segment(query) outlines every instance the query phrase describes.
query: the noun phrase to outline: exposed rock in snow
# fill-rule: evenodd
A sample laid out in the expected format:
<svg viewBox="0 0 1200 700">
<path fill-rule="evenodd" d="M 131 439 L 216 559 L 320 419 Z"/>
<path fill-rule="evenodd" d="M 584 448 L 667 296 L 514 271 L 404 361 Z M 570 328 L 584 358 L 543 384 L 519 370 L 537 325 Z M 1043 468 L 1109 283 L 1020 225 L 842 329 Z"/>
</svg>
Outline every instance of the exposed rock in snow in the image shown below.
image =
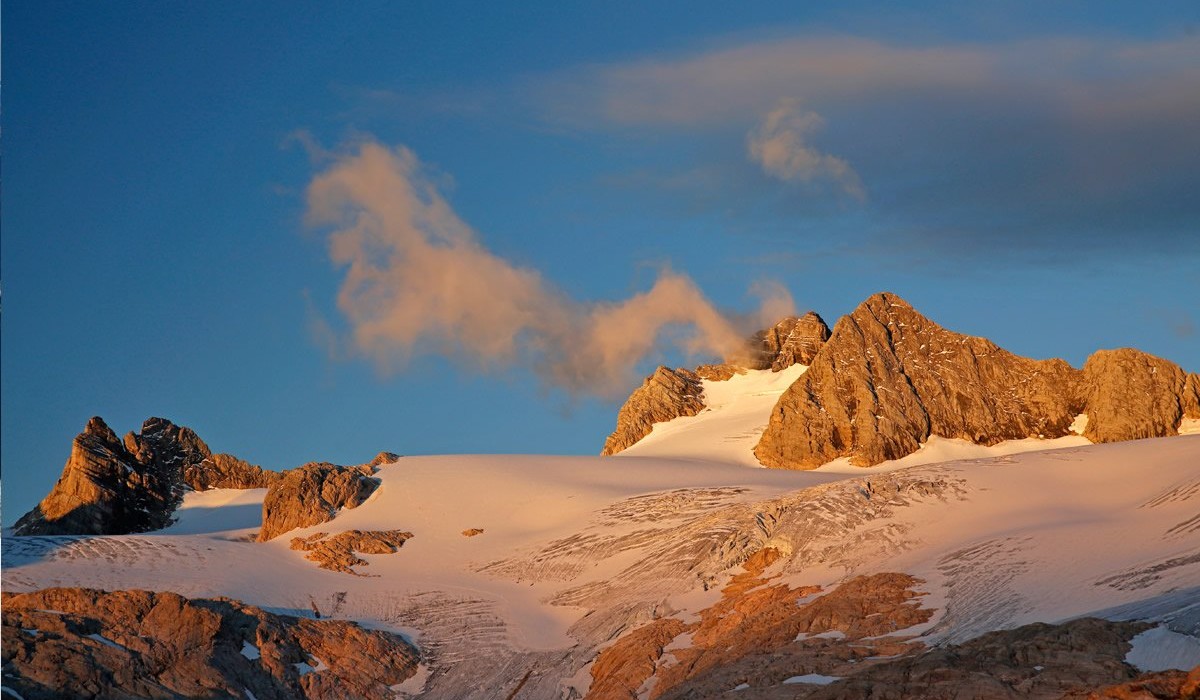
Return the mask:
<svg viewBox="0 0 1200 700">
<path fill-rule="evenodd" d="M 960 439 L 984 445 L 1027 438 L 1057 438 L 1068 434 L 1079 413 L 1089 416 L 1084 435 L 1098 443 L 1174 434 L 1190 403 L 1191 380 L 1176 365 L 1131 349 L 1096 352 L 1080 372 L 1061 360 L 1033 360 L 1011 354 L 985 339 L 951 332 L 930 321 L 897 296 L 885 293 L 872 296 L 839 322 L 807 372 L 782 395 L 754 452 L 765 466 L 808 469 L 845 457 L 855 466 L 868 466 L 909 455 L 934 436 Z"/>
<path fill-rule="evenodd" d="M 351 567 L 368 565 L 367 561 L 358 557 L 355 553 L 368 554 L 389 554 L 397 552 L 403 545 L 405 541 L 413 537 L 412 533 L 395 530 L 383 531 L 372 531 L 350 530 L 331 536 L 324 532 L 315 533 L 307 537 L 297 537 L 292 539 L 290 545 L 292 549 L 306 552 L 306 558 L 317 563 L 322 568 L 349 574 L 359 574 Z"/>
<path fill-rule="evenodd" d="M 601 455 L 612 455 L 632 445 L 650 433 L 655 423 L 668 421 L 681 416 L 694 416 L 704 408 L 703 393 L 699 375 L 688 370 L 660 367 L 633 392 L 618 413 L 616 430 L 607 438 Z"/>
<path fill-rule="evenodd" d="M 324 463 L 311 463 L 284 472 L 281 478 L 272 483 L 263 502 L 263 525 L 258 537 L 259 541 L 266 541 L 293 529 L 312 526 L 328 522 L 343 508 L 354 508 L 363 503 L 379 485 L 379 480 L 371 476 L 374 470 L 372 466 L 347 467 Z"/>
</svg>

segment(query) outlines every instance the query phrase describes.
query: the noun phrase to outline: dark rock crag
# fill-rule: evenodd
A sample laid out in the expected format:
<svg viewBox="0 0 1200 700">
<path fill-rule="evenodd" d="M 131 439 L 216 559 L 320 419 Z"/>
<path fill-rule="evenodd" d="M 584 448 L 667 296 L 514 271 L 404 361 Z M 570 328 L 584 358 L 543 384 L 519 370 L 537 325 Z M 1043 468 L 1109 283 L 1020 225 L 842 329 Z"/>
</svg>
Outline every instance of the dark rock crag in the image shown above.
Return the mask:
<svg viewBox="0 0 1200 700">
<path fill-rule="evenodd" d="M 112 698 L 225 697 L 272 699 L 396 698 L 396 692 L 390 688 L 415 674 L 419 652 L 403 638 L 341 620 L 318 620 L 278 615 L 228 599 L 189 599 L 169 592 L 109 591 L 61 587 L 23 594 L 3 594 L 2 656 L 5 687 L 27 700 L 44 700 L 67 697 Z"/>
<path fill-rule="evenodd" d="M 807 469 L 843 456 L 862 467 L 911 454 L 932 435 L 984 444 L 1031 437 L 1052 438 L 1067 435 L 1076 415 L 1084 413 L 1089 417 L 1083 435 L 1095 443 L 1174 435 L 1183 417 L 1200 417 L 1199 382 L 1172 363 L 1132 349 L 1096 352 L 1079 371 L 1060 359 L 1034 360 L 1015 355 L 987 340 L 948 331 L 921 315 L 902 299 L 887 293 L 874 295 L 838 323 L 804 375 L 782 395 L 754 452 L 762 464 L 771 467 Z"/>
<path fill-rule="evenodd" d="M 278 475 L 227 455 L 214 455 L 194 431 L 161 418 L 145 420 L 141 433 L 128 433 L 122 442 L 100 417 L 93 417 L 73 442 L 71 452 L 58 482 L 40 504 L 16 522 L 14 535 L 123 534 L 159 529 L 170 524 L 171 514 L 179 504 L 186 489 L 202 490 L 210 488 L 259 488 L 268 486 Z"/>
</svg>

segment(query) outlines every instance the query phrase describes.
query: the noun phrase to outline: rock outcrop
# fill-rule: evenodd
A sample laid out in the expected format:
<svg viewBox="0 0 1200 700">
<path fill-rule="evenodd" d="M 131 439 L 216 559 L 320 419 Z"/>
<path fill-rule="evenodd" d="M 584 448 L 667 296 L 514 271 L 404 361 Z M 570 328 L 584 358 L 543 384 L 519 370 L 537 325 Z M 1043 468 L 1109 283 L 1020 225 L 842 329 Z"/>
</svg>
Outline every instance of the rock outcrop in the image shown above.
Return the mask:
<svg viewBox="0 0 1200 700">
<path fill-rule="evenodd" d="M 1088 422 L 1083 435 L 1094 442 L 1108 442 L 1174 435 L 1189 402 L 1185 395 L 1188 385 L 1188 377 L 1178 365 L 1133 349 L 1125 348 L 1114 350 L 1101 350 L 1088 357 L 1082 371 L 1082 381 L 1085 393 Z"/>
<path fill-rule="evenodd" d="M 215 697 L 273 699 L 395 698 L 397 693 L 390 688 L 416 673 L 419 653 L 403 638 L 338 620 L 316 620 L 277 615 L 228 599 L 188 599 L 172 593 L 61 588 L 3 596 L 3 671 L 5 687 L 27 700 L 46 700 L 65 697 L 114 698 Z"/>
<path fill-rule="evenodd" d="M 396 530 L 376 531 L 349 530 L 330 537 L 324 532 L 319 532 L 307 537 L 294 537 L 289 544 L 291 549 L 306 552 L 306 558 L 317 563 L 321 568 L 356 575 L 362 575 L 353 569 L 354 566 L 368 566 L 368 562 L 355 554 L 391 554 L 397 552 L 413 534 Z"/>
<path fill-rule="evenodd" d="M 824 320 L 812 310 L 801 317 L 789 317 L 785 318 L 772 327 L 757 333 L 751 341 L 751 355 L 742 364 L 749 369 L 779 371 L 796 364 L 809 365 L 830 336 L 830 330 Z"/>
<path fill-rule="evenodd" d="M 280 478 L 271 484 L 263 503 L 263 521 L 258 540 L 267 541 L 293 529 L 318 525 L 330 521 L 341 508 L 355 508 L 365 501 L 379 485 L 379 479 L 371 477 L 375 467 L 368 465 L 349 467 L 323 463 L 310 463 L 284 472 Z"/>
<path fill-rule="evenodd" d="M 189 428 L 178 426 L 163 418 L 150 418 L 144 422 L 141 433 L 129 433 L 121 441 L 100 417 L 93 417 L 73 442 L 71 452 L 59 481 L 40 504 L 17 521 L 13 533 L 19 535 L 96 534 L 124 534 L 159 529 L 171 523 L 171 514 L 179 504 L 186 488 L 198 490 L 221 487 L 253 488 L 266 486 L 276 475 L 226 455 L 213 455 L 206 444 Z"/>
<path fill-rule="evenodd" d="M 607 439 L 601 454 L 612 455 L 625 449 L 650 433 L 655 423 L 668 421 L 679 417 L 696 415 L 704 408 L 703 391 L 699 375 L 686 369 L 671 369 L 661 366 L 634 391 L 619 411 L 616 429 Z"/>
<path fill-rule="evenodd" d="M 1075 691 L 1062 696 L 1064 700 L 1200 700 L 1200 665 L 1189 672 L 1174 670 L 1146 673 L 1132 680 L 1088 691 Z"/>
<path fill-rule="evenodd" d="M 1174 364 L 1135 350 L 1100 351 L 1091 357 L 1081 372 L 1060 359 L 1034 360 L 1009 353 L 986 339 L 954 333 L 931 322 L 894 294 L 878 294 L 865 301 L 849 315 L 840 319 L 805 374 L 780 396 L 754 454 L 765 466 L 806 469 L 843 457 L 862 467 L 911 454 L 931 436 L 961 439 L 983 445 L 1031 437 L 1053 438 L 1066 435 L 1077 414 L 1088 414 L 1085 436 L 1097 443 L 1175 434 L 1182 418 L 1191 414 L 1193 380 Z"/>
</svg>

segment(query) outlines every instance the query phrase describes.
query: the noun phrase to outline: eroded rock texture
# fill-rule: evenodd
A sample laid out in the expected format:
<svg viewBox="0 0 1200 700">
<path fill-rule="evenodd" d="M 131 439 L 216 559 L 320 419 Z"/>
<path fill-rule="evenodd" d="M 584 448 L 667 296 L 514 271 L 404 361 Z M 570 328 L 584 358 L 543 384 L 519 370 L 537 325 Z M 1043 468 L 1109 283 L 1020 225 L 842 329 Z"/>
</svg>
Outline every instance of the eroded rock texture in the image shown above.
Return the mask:
<svg viewBox="0 0 1200 700">
<path fill-rule="evenodd" d="M 814 312 L 810 311 L 801 317 L 787 317 L 772 327 L 759 332 L 754 337 L 751 344 L 751 356 L 742 364 L 750 369 L 768 369 L 779 371 L 795 364 L 809 365 L 830 336 L 830 331 L 824 320 Z"/>
<path fill-rule="evenodd" d="M 341 508 L 355 508 L 365 501 L 379 485 L 379 479 L 372 477 L 374 467 L 367 465 L 348 467 L 324 463 L 310 463 L 287 471 L 270 486 L 263 504 L 263 524 L 258 537 L 258 541 L 266 541 L 293 529 L 321 524 L 332 519 Z"/>
<path fill-rule="evenodd" d="M 206 444 L 189 428 L 178 426 L 166 419 L 152 418 L 145 421 L 140 433 L 129 433 L 121 441 L 100 417 L 93 417 L 72 443 L 71 452 L 58 482 L 38 506 L 17 521 L 13 533 L 21 535 L 94 534 L 124 534 L 158 529 L 171 524 L 171 514 L 179 504 L 186 488 L 201 490 L 209 488 L 255 488 L 267 486 L 277 475 L 226 455 L 213 455 Z"/>
<path fill-rule="evenodd" d="M 319 532 L 304 538 L 295 536 L 290 543 L 291 549 L 306 552 L 306 558 L 317 563 L 322 568 L 354 575 L 361 575 L 352 567 L 369 565 L 367 561 L 357 556 L 357 554 L 391 554 L 397 552 L 414 534 L 397 530 L 373 531 L 349 530 L 330 537 L 324 532 Z"/>
<path fill-rule="evenodd" d="M 28 700 L 70 697 L 83 698 L 254 697 L 260 700 L 294 698 L 394 698 L 397 694 L 389 688 L 416 673 L 418 651 L 400 637 L 339 620 L 315 620 L 277 615 L 228 599 L 188 599 L 172 593 L 61 588 L 3 596 L 3 684 Z"/>
<path fill-rule="evenodd" d="M 1114 350 L 1100 350 L 1090 356 L 1083 367 L 1082 376 L 1088 420 L 1084 436 L 1095 442 L 1108 442 L 1174 435 L 1185 411 L 1188 376 L 1175 364 L 1134 349 L 1125 348 Z"/>
<path fill-rule="evenodd" d="M 634 391 L 619 411 L 616 428 L 606 441 L 601 455 L 612 455 L 625 449 L 650 433 L 655 423 L 668 421 L 683 416 L 694 416 L 704 408 L 703 389 L 698 375 L 688 370 L 660 367 Z"/>
<path fill-rule="evenodd" d="M 843 456 L 859 467 L 909 455 L 932 435 L 990 445 L 1004 440 L 1034 437 L 1052 438 L 1066 435 L 1076 415 L 1085 411 L 1089 417 L 1085 435 L 1097 443 L 1173 434 L 1192 403 L 1189 378 L 1174 364 L 1135 350 L 1100 351 L 1090 358 L 1082 372 L 1057 359 L 1035 360 L 1014 355 L 985 339 L 951 332 L 930 321 L 894 294 L 875 294 L 838 323 L 806 373 L 782 395 L 754 452 L 764 466 L 809 469 Z"/>
</svg>

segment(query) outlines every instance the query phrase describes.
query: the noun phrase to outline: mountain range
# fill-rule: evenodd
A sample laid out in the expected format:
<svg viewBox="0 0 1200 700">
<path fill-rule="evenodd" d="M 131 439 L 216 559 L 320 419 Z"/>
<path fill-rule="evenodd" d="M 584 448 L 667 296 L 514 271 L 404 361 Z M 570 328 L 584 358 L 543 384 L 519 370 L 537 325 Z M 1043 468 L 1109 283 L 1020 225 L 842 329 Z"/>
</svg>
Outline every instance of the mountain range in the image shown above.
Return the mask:
<svg viewBox="0 0 1200 700">
<path fill-rule="evenodd" d="M 872 295 L 830 329 L 817 313 L 788 318 L 754 335 L 737 355 L 692 369 L 659 367 L 625 402 L 599 457 L 507 456 L 402 457 L 388 451 L 353 467 L 318 461 L 276 472 L 212 450 L 190 429 L 156 417 L 121 439 L 97 416 L 75 438 L 60 479 L 37 507 L 19 519 L 3 541 L 3 688 L 14 697 L 463 698 L 944 698 L 1195 697 L 1200 691 L 1200 599 L 1200 436 L 1200 376 L 1135 349 L 1097 350 L 1082 367 L 1014 355 L 987 340 L 945 330 L 891 293 Z"/>
</svg>

